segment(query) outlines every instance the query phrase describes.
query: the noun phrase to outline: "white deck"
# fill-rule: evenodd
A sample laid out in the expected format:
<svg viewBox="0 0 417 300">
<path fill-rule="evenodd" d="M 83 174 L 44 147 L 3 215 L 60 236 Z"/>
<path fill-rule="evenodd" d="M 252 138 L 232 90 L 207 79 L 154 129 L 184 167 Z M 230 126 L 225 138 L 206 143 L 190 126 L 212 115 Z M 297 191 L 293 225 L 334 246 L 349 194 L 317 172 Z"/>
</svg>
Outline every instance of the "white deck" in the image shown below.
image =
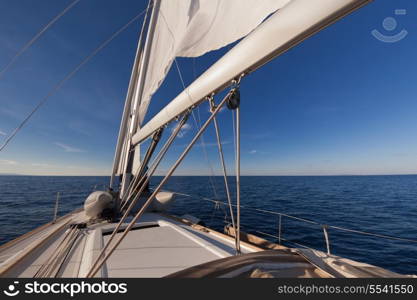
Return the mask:
<svg viewBox="0 0 417 300">
<path fill-rule="evenodd" d="M 138 225 L 143 224 L 151 225 L 152 224 L 159 226 L 134 230 L 130 232 L 109 259 L 106 265 L 106 269 L 104 275 L 110 277 L 162 277 L 189 267 L 214 260 L 230 256 L 234 254 L 233 244 L 227 240 L 223 240 L 211 234 L 198 231 L 186 225 L 168 219 L 156 214 L 146 214 Z M 109 238 L 109 235 L 105 235 L 102 239 L 105 244 Z M 248 252 L 251 250 L 246 248 L 245 251 Z"/>
<path fill-rule="evenodd" d="M 96 277 L 162 277 L 191 267 L 235 255 L 234 239 L 215 231 L 211 231 L 204 227 L 194 227 L 173 218 L 154 213 L 146 213 L 133 228 L 97 274 Z M 40 228 L 10 243 L 0 246 L 0 277 L 34 277 L 40 269 L 51 261 L 54 251 L 63 239 L 71 224 L 84 222 L 87 220 L 82 210 L 60 219 L 56 224 L 50 224 Z M 276 277 L 400 277 L 404 276 L 373 266 L 326 254 L 319 251 L 310 251 L 298 249 L 290 249 L 277 245 L 276 255 L 282 257 L 281 265 L 277 267 L 274 273 Z M 52 271 L 42 276 L 71 277 L 85 277 L 108 239 L 117 223 L 102 222 L 80 229 L 78 237 L 66 255 Z M 262 248 L 242 242 L 241 249 L 243 253 L 262 251 Z M 122 226 L 123 229 L 129 221 Z M 121 234 L 117 233 L 116 238 Z"/>
<path fill-rule="evenodd" d="M 98 275 L 104 277 L 162 277 L 189 267 L 233 255 L 235 253 L 233 241 L 209 232 L 203 232 L 181 223 L 154 213 L 146 213 L 113 253 Z M 63 277 L 85 277 L 103 246 L 108 240 L 112 231 L 116 224 L 102 223 L 93 225 L 84 231 L 82 235 L 76 242 L 58 276 Z M 5 274 L 8 277 L 33 277 L 42 265 L 49 260 L 52 252 L 63 238 L 65 230 L 61 230 L 43 246 L 21 261 Z M 55 224 L 46 230 L 25 239 L 0 253 L 3 265 L 11 260 L 24 249 L 36 246 L 36 242 L 48 235 L 54 228 L 58 228 L 61 224 Z M 78 213 L 71 218 L 79 221 L 83 219 L 82 213 Z M 243 252 L 253 252 L 252 248 L 243 246 Z M 121 233 L 117 233 L 117 239 Z"/>
</svg>

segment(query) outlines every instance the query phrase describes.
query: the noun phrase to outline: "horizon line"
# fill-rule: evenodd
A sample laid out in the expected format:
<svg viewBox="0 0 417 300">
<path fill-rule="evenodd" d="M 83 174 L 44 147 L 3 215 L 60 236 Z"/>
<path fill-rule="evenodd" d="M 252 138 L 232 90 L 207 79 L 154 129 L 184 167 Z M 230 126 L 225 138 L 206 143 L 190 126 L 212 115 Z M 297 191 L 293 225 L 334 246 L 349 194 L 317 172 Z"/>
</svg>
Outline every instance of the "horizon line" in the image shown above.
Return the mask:
<svg viewBox="0 0 417 300">
<path fill-rule="evenodd" d="M 386 174 L 299 174 L 295 175 L 285 174 L 279 174 L 274 175 L 268 174 L 263 175 L 257 174 L 241 174 L 240 177 L 326 177 L 349 176 L 416 176 L 417 173 L 404 173 L 396 174 L 388 173 Z M 43 174 L 24 174 L 0 173 L 0 176 L 22 176 L 45 177 L 104 177 L 109 177 L 112 175 L 73 175 L 51 174 L 47 175 Z M 223 175 L 209 175 L 211 174 L 203 175 L 190 175 L 185 174 L 183 175 L 173 175 L 170 177 L 223 177 Z M 153 177 L 163 177 L 166 175 L 153 175 Z M 235 177 L 235 175 L 227 175 L 227 177 Z"/>
</svg>

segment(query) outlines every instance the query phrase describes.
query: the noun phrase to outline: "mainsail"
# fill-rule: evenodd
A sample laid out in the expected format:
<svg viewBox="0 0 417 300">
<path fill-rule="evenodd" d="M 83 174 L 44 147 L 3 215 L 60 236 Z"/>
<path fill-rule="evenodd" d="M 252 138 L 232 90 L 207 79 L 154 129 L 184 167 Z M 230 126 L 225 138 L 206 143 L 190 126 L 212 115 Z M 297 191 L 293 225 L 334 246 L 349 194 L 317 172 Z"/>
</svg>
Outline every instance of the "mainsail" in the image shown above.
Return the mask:
<svg viewBox="0 0 417 300">
<path fill-rule="evenodd" d="M 143 52 L 138 51 L 133 72 L 140 72 L 126 101 L 129 105 L 125 108 L 125 116 L 131 116 L 123 120 L 121 128 L 114 162 L 113 175 L 126 173 L 128 163 L 132 158 L 127 157 L 133 155 L 130 146 L 130 138 L 141 124 L 146 114 L 152 96 L 162 83 L 176 57 L 198 57 L 208 52 L 225 46 L 245 36 L 258 26 L 267 16 L 286 5 L 291 0 L 267 0 L 259 1 L 254 5 L 254 0 L 153 0 L 153 12 L 148 29 L 148 33 Z M 140 65 L 136 62 L 141 59 Z"/>
<path fill-rule="evenodd" d="M 235 46 L 190 85 L 147 123 L 132 138 L 132 144 L 136 145 L 151 135 L 150 134 L 211 94 L 230 84 L 232 80 L 244 73 L 250 73 L 277 56 L 351 12 L 371 1 L 372 0 L 291 0 L 288 4 L 269 18 Z"/>
<path fill-rule="evenodd" d="M 161 2 L 149 61 L 149 65 L 139 111 L 139 118 L 142 122 L 153 94 L 161 84 L 169 71 L 175 57 L 198 57 L 208 52 L 225 46 L 245 36 L 255 28 L 270 14 L 287 4 L 291 0 L 264 0 L 255 2 L 251 0 L 166 0 Z"/>
<path fill-rule="evenodd" d="M 124 163 L 121 174 L 130 173 L 127 166 L 135 152 L 134 148 L 157 130 L 208 96 L 231 84 L 232 80 L 243 74 L 248 74 L 282 53 L 349 13 L 359 8 L 372 0 L 269 0 L 257 1 L 255 6 L 253 0 L 153 0 L 153 8 L 152 21 L 148 28 L 148 36 L 142 62 L 140 78 L 136 85 L 134 106 L 130 112 L 130 134 L 123 133 L 123 143 L 118 145 L 114 165 L 113 177 L 120 163 Z M 189 86 L 147 123 L 142 124 L 152 96 L 161 84 L 169 70 L 176 56 L 196 57 L 236 41 L 242 37 L 246 37 L 240 42 Z M 122 155 L 118 156 L 124 146 Z M 262 22 L 270 15 L 267 21 Z"/>
</svg>

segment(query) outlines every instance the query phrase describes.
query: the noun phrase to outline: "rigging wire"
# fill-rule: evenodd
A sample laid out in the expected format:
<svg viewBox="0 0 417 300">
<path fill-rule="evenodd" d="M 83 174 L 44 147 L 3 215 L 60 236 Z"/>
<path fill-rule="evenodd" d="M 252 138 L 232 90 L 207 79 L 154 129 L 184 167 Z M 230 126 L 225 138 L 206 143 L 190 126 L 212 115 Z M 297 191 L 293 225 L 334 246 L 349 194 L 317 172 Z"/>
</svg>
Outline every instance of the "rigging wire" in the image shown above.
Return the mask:
<svg viewBox="0 0 417 300">
<path fill-rule="evenodd" d="M 203 135 L 201 137 L 200 143 L 204 151 L 205 156 L 211 171 L 212 175 L 209 176 L 209 181 L 212 187 L 213 191 L 215 197 L 218 198 L 218 196 L 215 185 L 213 180 L 214 174 L 213 168 L 207 154 L 206 146 Z M 176 57 L 174 57 L 174 61 L 184 90 L 186 91 L 189 98 L 191 99 L 191 97 L 186 89 L 185 83 L 183 79 L 182 74 L 177 61 Z M 162 11 L 160 9 L 160 13 L 165 24 L 174 41 L 175 41 L 175 37 L 167 22 L 165 17 Z M 197 129 L 201 128 L 201 124 L 200 122 L 200 127 L 198 126 L 194 113 L 194 111 L 192 111 L 192 115 Z M 195 66 L 193 72 L 194 74 L 194 78 L 195 76 Z M 198 108 L 197 106 L 197 110 L 199 111 Z"/>
<path fill-rule="evenodd" d="M 211 174 L 207 177 L 209 177 L 209 182 L 212 188 L 213 192 L 214 195 L 216 199 L 219 199 L 217 191 L 215 186 L 214 179 L 214 170 L 212 165 L 209 159 L 208 153 L 206 148 L 206 144 L 204 138 L 204 134 L 202 134 L 200 139 L 200 143 L 203 150 L 204 155 L 209 167 Z M 192 116 L 197 130 L 201 129 L 201 119 L 199 111 L 199 107 L 197 107 L 199 122 L 198 122 L 194 113 L 194 111 L 192 111 Z M 186 90 L 185 82 L 184 82 L 181 70 L 180 71 L 179 65 L 176 58 L 174 58 L 174 60 L 176 67 L 178 73 L 184 90 Z M 190 96 L 187 91 L 188 96 L 191 98 Z"/>
<path fill-rule="evenodd" d="M 45 26 L 28 42 L 21 48 L 9 62 L 0 72 L 0 79 L 1 79 L 3 75 L 7 72 L 22 54 L 28 49 L 51 27 L 62 17 L 74 6 L 81 0 L 75 0 L 62 11 L 57 15 Z"/>
<path fill-rule="evenodd" d="M 214 179 L 213 179 L 215 175 L 214 171 L 208 156 L 204 139 L 204 135 L 203 133 L 201 140 L 202 145 L 204 144 L 203 148 L 205 153 L 206 159 L 209 165 L 212 177 L 209 176 L 209 179 L 213 188 L 214 196 L 218 199 L 217 191 L 215 187 Z M 192 59 L 193 77 L 195 81 L 197 77 L 196 66 L 196 59 L 194 56 Z M 199 106 L 197 106 L 197 110 L 198 122 L 197 128 L 201 127 L 201 117 L 200 110 Z M 193 114 L 194 121 L 196 124 L 195 116 L 194 117 L 194 112 L 192 112 Z M 183 85 L 184 87 L 184 82 Z"/>
<path fill-rule="evenodd" d="M 165 176 L 145 202 L 130 222 L 125 229 L 122 234 L 112 247 L 113 248 L 109 249 L 102 261 L 94 267 L 94 265 L 87 275 L 87 278 L 91 278 L 96 274 L 118 246 L 123 240 L 137 221 L 144 213 L 156 196 L 178 167 L 201 136 L 201 135 L 207 128 L 210 123 L 222 107 L 227 101 L 227 95 L 220 103 L 215 110 L 205 122 L 191 141 L 188 145 L 183 151 L 180 156 L 170 168 Z M 99 258 L 102 256 L 100 254 Z"/>
<path fill-rule="evenodd" d="M 134 17 L 128 21 L 128 22 L 115 32 L 88 56 L 69 73 L 48 92 L 48 93 L 34 108 L 18 126 L 14 130 L 6 139 L 0 147 L 0 152 L 5 148 L 21 129 L 38 110 L 42 106 L 69 80 L 86 64 L 94 57 L 114 39 L 145 13 L 147 9 L 145 9 Z"/>
<path fill-rule="evenodd" d="M 218 123 L 216 118 L 214 118 L 213 122 L 214 124 L 216 135 L 218 147 L 218 150 L 222 168 L 227 199 L 229 206 L 230 215 L 233 228 L 236 232 L 236 225 L 235 223 L 233 210 L 231 197 L 227 178 L 227 172 L 224 157 L 219 128 Z M 213 98 L 211 98 L 210 100 L 211 112 L 215 107 L 215 106 Z"/>
<path fill-rule="evenodd" d="M 236 234 L 236 250 L 239 254 L 241 252 L 240 245 L 240 165 L 241 163 L 240 158 L 241 158 L 240 151 L 240 109 L 239 105 L 236 109 L 236 228 L 237 230 L 235 236 Z"/>
<path fill-rule="evenodd" d="M 237 210 L 237 219 L 235 225 L 231 203 L 230 195 L 228 189 L 227 181 L 226 170 L 224 169 L 224 173 L 228 199 L 233 226 L 236 232 L 236 239 L 235 244 L 237 254 L 241 253 L 240 244 L 240 128 L 239 107 L 237 107 L 236 112 L 236 132 L 234 129 L 235 141 L 235 150 L 236 156 L 235 155 L 236 174 L 236 188 Z M 214 171 L 210 162 L 204 142 L 203 133 L 201 137 L 201 142 L 207 160 L 213 176 L 214 178 Z M 175 57 L 174 59 L 177 70 L 183 86 L 184 90 L 186 90 L 189 97 L 191 98 L 186 89 L 182 74 L 177 61 Z M 221 156 L 223 159 L 221 148 L 221 143 L 219 139 L 219 136 L 217 124 L 215 123 L 215 127 Z M 214 185 L 213 178 L 209 175 L 209 180 L 213 187 L 213 191 L 216 198 L 219 199 Z M 197 121 L 193 110 L 192 115 L 195 123 L 198 129 Z M 243 75 L 242 73 L 239 79 L 236 83 L 238 86 Z M 195 77 L 195 62 L 193 62 L 193 72 Z M 201 118 L 199 112 L 199 107 L 197 107 L 199 119 L 201 123 Z M 224 167 L 224 162 L 222 159 L 222 163 L 223 169 Z M 213 119 L 216 123 L 216 118 Z"/>
<path fill-rule="evenodd" d="M 235 125 L 236 121 L 235 110 L 232 110 L 232 124 L 233 136 L 233 140 L 234 150 L 236 154 L 236 149 L 237 149 L 236 144 L 236 130 Z M 236 155 L 235 156 L 235 164 L 236 162 Z"/>
<path fill-rule="evenodd" d="M 93 271 L 99 264 L 101 259 L 118 231 L 120 227 L 126 219 L 131 211 L 134 207 L 142 194 L 146 186 L 149 182 L 151 177 L 154 173 L 172 144 L 180 131 L 182 127 L 186 122 L 188 118 L 188 113 L 184 115 L 180 122 L 179 120 L 178 126 L 171 134 L 155 158 L 148 170 L 146 170 L 143 178 L 145 178 L 144 182 L 140 182 L 139 176 L 134 178 L 135 185 L 133 189 L 140 189 L 128 203 L 130 195 L 126 196 L 127 193 L 122 197 L 126 199 L 121 211 L 125 211 L 124 212 L 122 217 L 117 224 L 114 229 L 106 244 L 105 243 L 100 253 L 97 257 L 92 265 L 87 277 L 89 277 Z M 123 209 L 128 206 L 126 210 Z M 103 261 L 101 264 L 105 263 Z"/>
</svg>

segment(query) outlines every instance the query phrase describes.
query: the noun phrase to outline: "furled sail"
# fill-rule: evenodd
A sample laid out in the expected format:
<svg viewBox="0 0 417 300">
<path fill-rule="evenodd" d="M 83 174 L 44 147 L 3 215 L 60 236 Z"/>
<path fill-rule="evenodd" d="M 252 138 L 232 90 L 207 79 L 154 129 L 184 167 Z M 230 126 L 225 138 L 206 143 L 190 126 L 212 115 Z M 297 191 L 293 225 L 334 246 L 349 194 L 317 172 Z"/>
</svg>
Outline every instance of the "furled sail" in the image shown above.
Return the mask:
<svg viewBox="0 0 417 300">
<path fill-rule="evenodd" d="M 255 28 L 269 15 L 287 4 L 291 0 L 264 0 L 260 1 L 246 0 L 161 0 L 156 23 L 147 71 L 140 102 L 139 115 L 139 123 L 143 121 L 152 95 L 161 84 L 169 70 L 175 57 L 196 57 L 225 46 L 245 36 Z"/>
</svg>

